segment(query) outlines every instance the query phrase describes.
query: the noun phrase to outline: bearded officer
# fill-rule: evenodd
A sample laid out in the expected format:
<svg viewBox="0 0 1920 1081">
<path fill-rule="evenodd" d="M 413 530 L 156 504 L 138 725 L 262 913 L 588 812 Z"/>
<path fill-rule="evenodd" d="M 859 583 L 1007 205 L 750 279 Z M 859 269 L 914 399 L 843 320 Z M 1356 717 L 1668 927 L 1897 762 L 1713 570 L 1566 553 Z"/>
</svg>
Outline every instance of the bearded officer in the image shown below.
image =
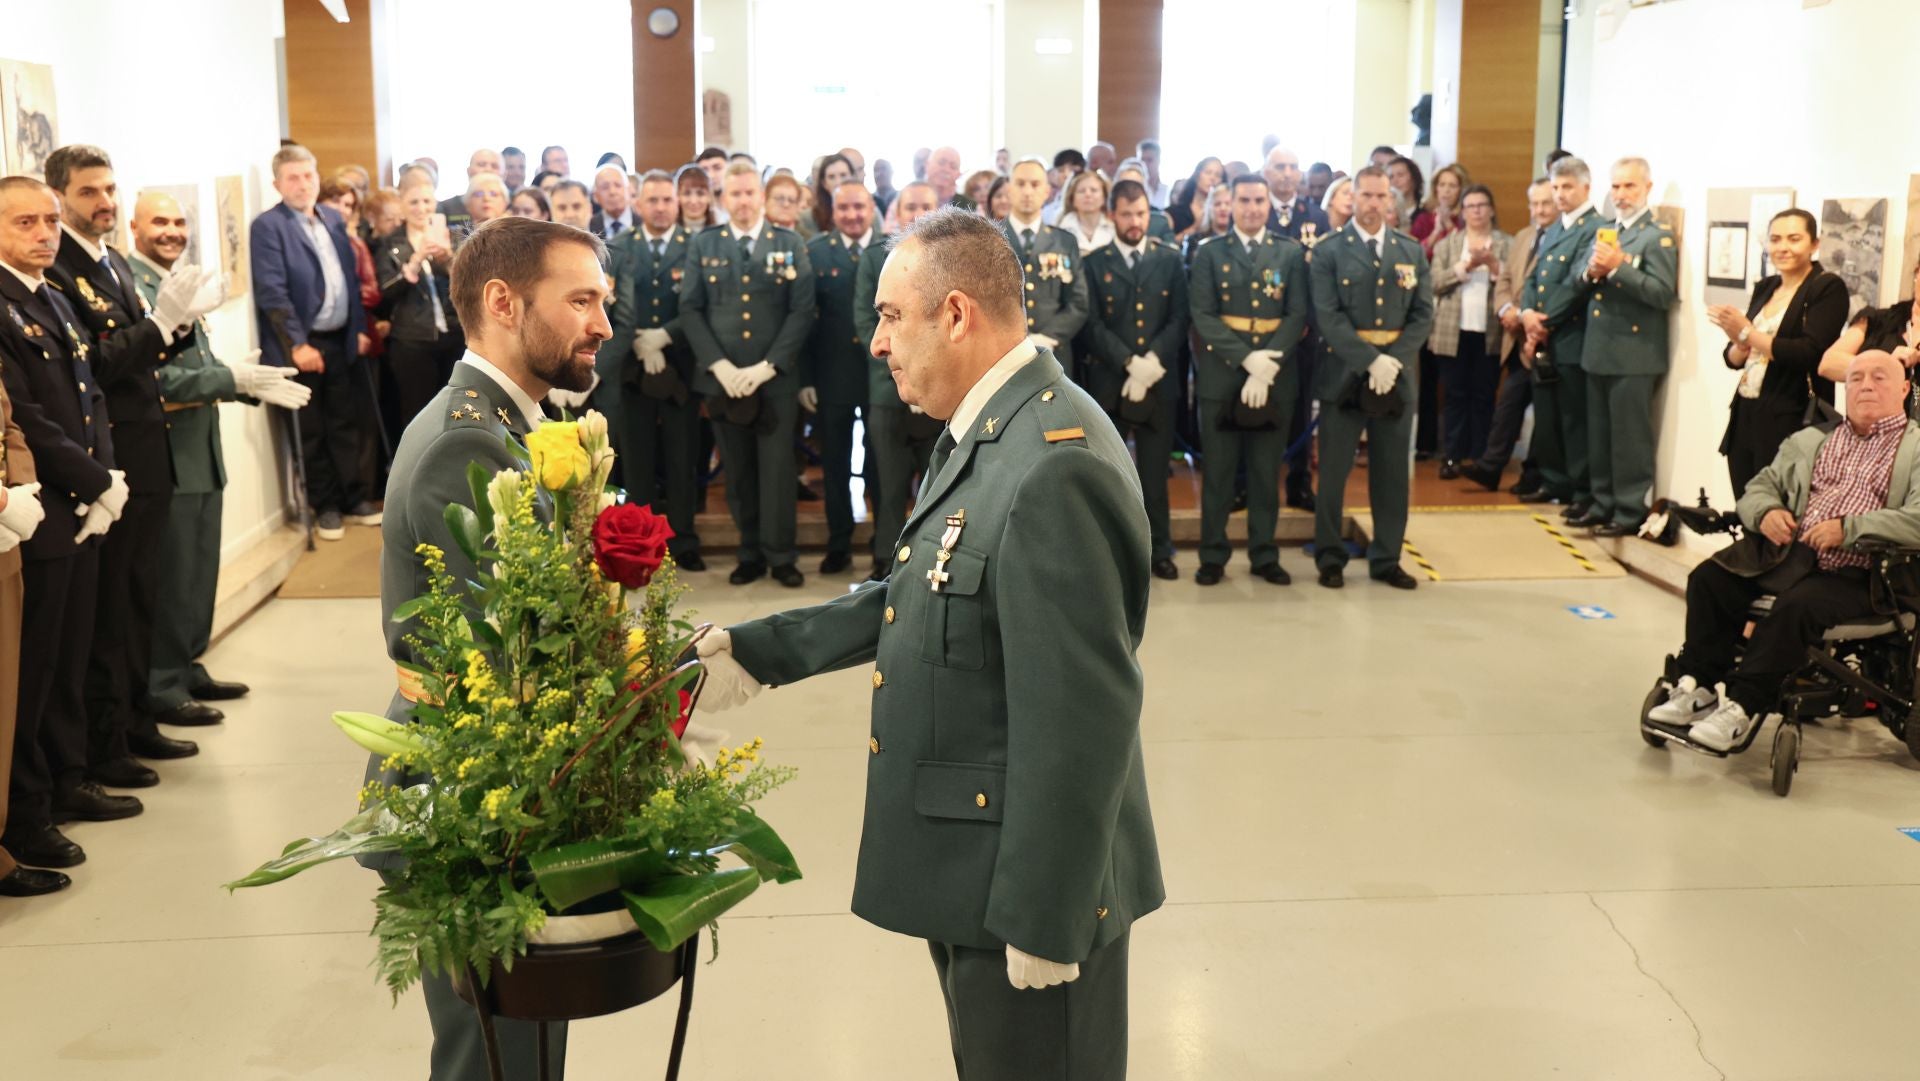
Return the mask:
<svg viewBox="0 0 1920 1081">
<path fill-rule="evenodd" d="M 1148 529 L 1127 448 L 1094 399 L 1069 381 L 1050 352 L 1027 341 L 1022 266 L 987 220 L 954 208 L 924 216 L 901 237 L 883 272 L 877 298 L 882 320 L 871 350 L 888 361 L 903 398 L 948 421 L 888 582 L 866 584 L 827 604 L 772 616 L 707 635 L 698 646 L 711 670 L 704 703 L 722 707 L 815 674 L 874 662 L 866 814 L 852 905 L 854 913 L 886 929 L 926 939 L 944 992 L 957 1073 L 964 1080 L 1107 1081 L 1125 1076 L 1128 942 L 1131 923 L 1161 905 L 1163 894 L 1138 731 L 1144 681 L 1136 657 L 1149 602 Z"/>
</svg>

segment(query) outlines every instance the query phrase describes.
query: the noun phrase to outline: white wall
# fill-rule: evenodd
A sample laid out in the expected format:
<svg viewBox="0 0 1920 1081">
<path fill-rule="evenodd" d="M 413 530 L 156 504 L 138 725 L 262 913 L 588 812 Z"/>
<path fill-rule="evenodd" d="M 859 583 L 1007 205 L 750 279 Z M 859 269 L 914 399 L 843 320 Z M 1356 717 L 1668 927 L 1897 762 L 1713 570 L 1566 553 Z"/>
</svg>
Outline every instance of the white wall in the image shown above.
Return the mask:
<svg viewBox="0 0 1920 1081">
<path fill-rule="evenodd" d="M 280 132 L 275 43 L 283 31 L 279 2 L 217 3 L 206 0 L 146 0 L 138 5 L 110 0 L 0 0 L 0 57 L 53 65 L 59 141 L 97 143 L 113 157 L 125 214 L 131 212 L 134 193 L 144 186 L 198 183 L 203 218 L 214 208 L 213 178 L 236 174 L 248 177 L 250 215 L 262 209 L 260 176 L 276 147 Z M 282 521 L 282 493 L 273 434 L 261 410 L 239 405 L 220 406 L 228 473 L 222 561 L 269 533 Z M 255 334 L 249 297 L 240 297 L 208 316 L 215 354 L 240 360 L 253 348 Z M 200 224 L 202 251 L 212 251 L 213 230 Z"/>
<path fill-rule="evenodd" d="M 1354 0 L 1352 108 L 1352 141 L 1348 161 L 1334 165 L 1349 171 L 1366 160 L 1375 145 L 1411 146 L 1416 134 L 1409 118 L 1411 108 L 1431 76 L 1431 0 Z"/>
<path fill-rule="evenodd" d="M 1899 241 L 1904 235 L 1908 176 L 1920 169 L 1920 126 L 1900 122 L 1912 93 L 1908 49 L 1920 31 L 1920 6 L 1909 0 L 1842 0 L 1803 11 L 1801 0 L 1691 0 L 1632 10 L 1607 40 L 1597 40 L 1609 20 L 1591 3 L 1570 26 L 1564 144 L 1594 165 L 1597 181 L 1614 158 L 1630 154 L 1648 157 L 1655 172 L 1655 202 L 1685 207 L 1681 262 L 1681 301 L 1673 317 L 1673 371 L 1657 414 L 1659 446 L 1655 495 L 1690 498 L 1701 486 L 1723 507 L 1733 498 L 1722 458 L 1717 452 L 1736 378 L 1718 358 L 1726 337 L 1705 320 L 1703 260 L 1707 188 L 1791 185 L 1799 205 L 1818 213 L 1823 198 L 1882 196 L 1890 199 L 1887 260 L 1882 279 L 1898 290 Z"/>
<path fill-rule="evenodd" d="M 696 5 L 697 50 L 696 68 L 703 95 L 706 90 L 723 90 L 731 99 L 732 140 L 727 149 L 750 149 L 752 145 L 749 99 L 749 0 L 700 0 Z M 712 133 L 702 132 L 699 141 L 704 146 L 717 141 Z M 713 51 L 706 51 L 701 43 L 709 39 L 713 42 Z"/>
</svg>

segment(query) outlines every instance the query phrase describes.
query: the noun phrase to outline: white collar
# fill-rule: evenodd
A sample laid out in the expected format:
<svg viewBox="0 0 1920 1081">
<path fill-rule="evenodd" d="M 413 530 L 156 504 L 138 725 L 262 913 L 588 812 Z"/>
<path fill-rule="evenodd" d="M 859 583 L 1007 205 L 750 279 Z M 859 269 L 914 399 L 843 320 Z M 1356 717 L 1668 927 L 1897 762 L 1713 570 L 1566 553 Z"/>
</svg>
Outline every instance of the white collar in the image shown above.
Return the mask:
<svg viewBox="0 0 1920 1081">
<path fill-rule="evenodd" d="M 649 243 L 660 241 L 668 241 L 672 238 L 677 226 L 669 226 L 663 233 L 656 235 L 644 224 L 639 227 L 642 234 Z"/>
<path fill-rule="evenodd" d="M 1571 213 L 1563 213 L 1561 218 L 1562 228 L 1571 229 L 1577 220 L 1595 208 L 1590 200 Z"/>
<path fill-rule="evenodd" d="M 854 237 L 841 233 L 842 243 L 850 247 L 857 244 L 863 248 L 870 247 L 875 233 L 871 226 L 867 232 L 858 237 Z"/>
<path fill-rule="evenodd" d="M 1619 219 L 1617 223 L 1618 227 L 1623 230 L 1631 227 L 1650 212 L 1650 205 L 1644 206 L 1627 218 Z"/>
<path fill-rule="evenodd" d="M 63 233 L 77 242 L 82 249 L 88 256 L 90 261 L 97 263 L 105 256 L 104 244 L 89 240 L 70 227 L 63 219 L 60 226 Z"/>
<path fill-rule="evenodd" d="M 1360 225 L 1357 216 L 1351 219 L 1352 226 L 1363 241 L 1369 243 L 1380 242 L 1384 250 L 1384 241 L 1388 231 L 1388 227 L 1383 219 L 1380 229 L 1377 233 L 1370 234 Z"/>
<path fill-rule="evenodd" d="M 1236 237 L 1248 248 L 1259 246 L 1264 241 L 1266 234 L 1266 229 L 1264 225 L 1254 234 L 1243 233 L 1235 224 L 1233 231 Z"/>
<path fill-rule="evenodd" d="M 8 263 L 0 260 L 0 265 L 10 272 L 25 285 L 31 291 L 37 292 L 41 286 L 46 284 L 45 274 L 31 276 Z"/>
<path fill-rule="evenodd" d="M 485 375 L 508 394 L 515 404 L 526 427 L 530 430 L 538 426 L 544 415 L 538 405 L 518 384 L 490 362 L 475 352 L 472 348 L 468 348 L 461 359 L 461 363 L 465 363 Z"/>
<path fill-rule="evenodd" d="M 1044 208 L 1042 213 L 1031 220 L 1023 222 L 1010 212 L 1007 221 L 1012 230 L 1017 234 L 1023 231 L 1031 231 L 1038 233 L 1043 225 L 1044 213 Z"/>
<path fill-rule="evenodd" d="M 162 267 L 135 248 L 126 255 L 131 262 L 136 262 L 147 267 L 163 281 L 173 273 L 170 269 Z"/>
<path fill-rule="evenodd" d="M 1025 365 L 1037 357 L 1037 348 L 1025 337 L 984 373 L 966 394 L 948 424 L 948 431 L 957 444 L 971 429 L 974 421 L 996 393 Z"/>
<path fill-rule="evenodd" d="M 751 228 L 742 230 L 737 222 L 730 222 L 729 226 L 735 239 L 759 239 L 765 221 L 764 214 L 761 220 L 755 222 Z"/>
</svg>

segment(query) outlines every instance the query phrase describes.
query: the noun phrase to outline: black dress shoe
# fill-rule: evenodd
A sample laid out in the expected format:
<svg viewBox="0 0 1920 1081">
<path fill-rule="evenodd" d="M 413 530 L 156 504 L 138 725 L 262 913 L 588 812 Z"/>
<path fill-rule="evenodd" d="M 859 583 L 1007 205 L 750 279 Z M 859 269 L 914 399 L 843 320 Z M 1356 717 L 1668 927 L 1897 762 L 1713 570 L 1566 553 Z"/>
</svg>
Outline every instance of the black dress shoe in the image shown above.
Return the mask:
<svg viewBox="0 0 1920 1081">
<path fill-rule="evenodd" d="M 1549 504 L 1565 502 L 1563 498 L 1550 492 L 1543 488 L 1534 487 L 1517 490 L 1512 493 L 1522 502 L 1533 504 Z"/>
<path fill-rule="evenodd" d="M 1275 562 L 1258 567 L 1252 568 L 1252 574 L 1272 584 L 1279 585 L 1291 585 L 1291 578 L 1289 574 L 1279 563 Z"/>
<path fill-rule="evenodd" d="M 1452 459 L 1446 459 L 1442 463 L 1438 473 L 1439 478 L 1443 480 L 1451 480 L 1460 477 L 1460 468 L 1457 461 Z"/>
<path fill-rule="evenodd" d="M 1289 484 L 1287 491 L 1285 502 L 1288 507 L 1310 512 L 1317 510 L 1317 505 L 1314 492 L 1309 485 L 1303 484 L 1296 486 Z"/>
<path fill-rule="evenodd" d="M 100 784 L 120 788 L 141 788 L 156 786 L 161 779 L 157 773 L 129 756 L 109 760 L 98 765 L 89 767 L 87 773 L 89 779 Z"/>
<path fill-rule="evenodd" d="M 1151 571 L 1154 577 L 1165 580 L 1172 580 L 1177 579 L 1179 573 L 1176 565 L 1172 559 L 1168 558 L 1154 560 L 1151 565 Z"/>
<path fill-rule="evenodd" d="M 238 699 L 250 694 L 250 687 L 244 683 L 210 680 L 189 688 L 190 695 L 195 699 L 203 701 L 214 701 Z"/>
<path fill-rule="evenodd" d="M 1591 503 L 1584 501 L 1573 501 L 1561 512 L 1561 518 L 1566 521 L 1573 522 L 1586 516 L 1592 509 Z"/>
<path fill-rule="evenodd" d="M 1195 583 L 1204 586 L 1216 585 L 1222 580 L 1224 568 L 1222 564 L 1202 562 L 1194 576 Z"/>
<path fill-rule="evenodd" d="M 1460 475 L 1472 483 L 1490 492 L 1498 492 L 1500 487 L 1500 473 L 1475 461 L 1460 468 Z"/>
<path fill-rule="evenodd" d="M 3 845 L 18 862 L 36 867 L 69 868 L 85 862 L 86 856 L 83 850 L 54 827 L 49 826 L 39 831 L 7 835 Z"/>
<path fill-rule="evenodd" d="M 681 569 L 693 572 L 704 572 L 707 568 L 704 560 L 699 552 L 690 552 L 683 556 L 675 556 L 675 563 Z"/>
<path fill-rule="evenodd" d="M 128 735 L 129 748 L 136 757 L 157 760 L 191 757 L 200 753 L 197 744 L 191 741 L 173 739 L 157 733 L 150 734 L 134 732 Z"/>
<path fill-rule="evenodd" d="M 829 552 L 819 565 L 819 574 L 835 574 L 845 571 L 850 568 L 852 563 L 851 556 L 846 552 Z"/>
<path fill-rule="evenodd" d="M 767 564 L 759 562 L 739 563 L 729 577 L 730 584 L 738 586 L 748 584 L 766 575 L 767 571 Z"/>
<path fill-rule="evenodd" d="M 876 560 L 871 569 L 867 580 L 877 582 L 885 581 L 890 573 L 890 562 L 885 563 Z"/>
<path fill-rule="evenodd" d="M 1641 523 L 1626 524 L 1614 522 L 1609 522 L 1593 527 L 1592 535 L 1597 538 L 1611 538 L 1628 537 L 1637 535 L 1641 527 Z"/>
<path fill-rule="evenodd" d="M 61 872 L 19 866 L 6 876 L 0 878 L 0 897 L 28 897 L 46 895 L 66 888 L 71 885 L 71 879 Z"/>
<path fill-rule="evenodd" d="M 803 585 L 805 580 L 803 573 L 799 571 L 794 564 L 779 565 L 772 568 L 772 576 L 781 586 L 789 588 L 797 588 Z"/>
<path fill-rule="evenodd" d="M 1415 590 L 1419 583 L 1401 567 L 1396 566 L 1384 573 L 1371 573 L 1370 576 L 1373 580 L 1397 589 L 1408 590 Z"/>
<path fill-rule="evenodd" d="M 1589 507 L 1583 515 L 1569 520 L 1568 526 L 1574 528 L 1592 529 L 1609 523 L 1610 519 L 1604 514 L 1596 509 Z"/>
<path fill-rule="evenodd" d="M 94 782 L 85 781 L 65 793 L 57 794 L 53 802 L 53 817 L 56 824 L 72 821 L 110 821 L 138 816 L 145 808 L 136 797 L 111 795 Z"/>
<path fill-rule="evenodd" d="M 177 707 L 155 714 L 151 717 L 156 723 L 178 726 L 203 726 L 221 723 L 224 719 L 224 714 L 219 710 L 196 701 L 190 700 Z"/>
<path fill-rule="evenodd" d="M 797 502 L 818 502 L 822 500 L 822 496 L 803 483 L 797 486 L 796 498 Z"/>
<path fill-rule="evenodd" d="M 1344 577 L 1343 568 L 1337 565 L 1329 565 L 1318 568 L 1318 581 L 1321 586 L 1332 589 L 1339 589 L 1344 587 Z"/>
</svg>

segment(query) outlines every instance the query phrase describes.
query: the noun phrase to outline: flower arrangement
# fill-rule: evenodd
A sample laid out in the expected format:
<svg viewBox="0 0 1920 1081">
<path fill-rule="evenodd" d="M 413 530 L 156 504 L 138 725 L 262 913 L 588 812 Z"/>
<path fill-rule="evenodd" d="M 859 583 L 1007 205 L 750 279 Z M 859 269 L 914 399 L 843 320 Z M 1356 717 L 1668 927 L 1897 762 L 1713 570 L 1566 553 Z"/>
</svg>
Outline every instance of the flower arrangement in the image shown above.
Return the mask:
<svg viewBox="0 0 1920 1081">
<path fill-rule="evenodd" d="M 410 622 L 414 663 L 401 665 L 412 723 L 361 713 L 335 713 L 335 725 L 383 760 L 383 775 L 361 791 L 360 812 L 329 836 L 302 839 L 228 888 L 267 885 L 330 860 L 381 853 L 392 865 L 376 898 L 377 967 L 396 997 L 425 972 L 459 973 L 470 966 L 484 979 L 495 959 L 508 969 L 552 915 L 624 909 L 657 950 L 672 950 L 766 882 L 800 878 L 792 854 L 752 806 L 792 772 L 762 763 L 758 739 L 704 758 L 682 743 L 698 692 L 699 667 L 690 647 L 705 630 L 675 612 L 684 594 L 665 549 L 671 528 L 649 509 L 619 502 L 606 483 L 613 461 L 603 416 L 589 411 L 578 421 L 544 423 L 513 451 L 531 466 L 488 475 L 477 463 L 468 467 L 474 506 L 449 505 L 444 516 L 455 543 L 476 570 L 472 582 L 457 581 L 438 547 L 418 546 L 431 588 L 393 612 L 395 622 Z M 742 866 L 721 866 L 730 853 Z"/>
</svg>

